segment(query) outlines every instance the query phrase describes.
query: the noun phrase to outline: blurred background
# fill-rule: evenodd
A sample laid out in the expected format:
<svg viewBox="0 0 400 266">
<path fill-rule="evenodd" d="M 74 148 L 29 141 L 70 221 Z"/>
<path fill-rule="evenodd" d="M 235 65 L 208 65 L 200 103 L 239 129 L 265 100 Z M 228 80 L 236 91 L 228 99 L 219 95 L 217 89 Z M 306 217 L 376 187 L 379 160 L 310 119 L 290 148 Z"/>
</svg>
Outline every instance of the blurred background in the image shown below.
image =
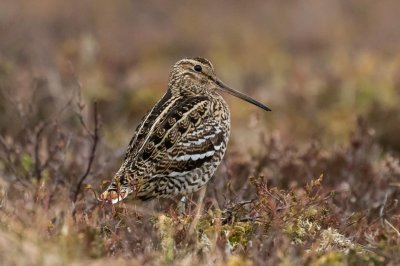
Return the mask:
<svg viewBox="0 0 400 266">
<path fill-rule="evenodd" d="M 379 239 L 387 239 L 387 257 L 394 253 L 393 244 L 400 248 L 398 232 L 379 224 L 384 214 L 395 228 L 400 226 L 398 199 L 400 195 L 400 2 L 396 0 L 280 1 L 255 0 L 251 1 L 184 1 L 72 0 L 66 1 L 44 0 L 0 0 L 0 219 L 5 229 L 0 234 L 35 235 L 44 241 L 63 243 L 60 247 L 62 257 L 98 257 L 122 254 L 126 257 L 153 256 L 159 242 L 151 223 L 143 222 L 132 208 L 123 223 L 136 228 L 135 234 L 120 232 L 120 216 L 114 217 L 100 207 L 91 193 L 76 193 L 79 181 L 100 193 L 102 180 L 110 180 L 121 164 L 125 150 L 140 120 L 165 92 L 171 67 L 183 57 L 205 57 L 212 62 L 218 75 L 224 82 L 264 103 L 274 111 L 268 113 L 228 95 L 224 95 L 232 111 L 232 133 L 226 157 L 207 189 L 206 202 L 210 206 L 225 208 L 229 203 L 261 197 L 248 177 L 263 177 L 267 185 L 300 197 L 307 203 L 306 184 L 324 174 L 322 193 L 336 192 L 321 212 L 314 212 L 310 220 L 325 217 L 324 229 L 333 226 L 359 243 L 379 247 Z M 287 219 L 277 212 L 265 216 L 274 219 L 276 233 L 261 237 L 255 234 L 253 241 L 255 254 L 260 257 L 260 262 L 278 257 L 291 248 L 292 236 L 285 226 Z M 99 139 L 93 163 L 87 172 L 93 146 L 94 100 L 98 102 L 99 126 Z M 0 257 L 9 257 L 7 250 L 21 250 L 0 240 Z M 360 212 L 361 227 L 351 221 Z M 307 259 L 308 251 L 295 253 Z M 305 220 L 300 216 L 294 214 L 294 219 Z M 246 255 L 247 249 L 237 253 Z M 43 245 L 43 255 L 48 253 Z"/>
<path fill-rule="evenodd" d="M 273 113 L 264 113 L 254 107 L 227 96 L 233 115 L 232 141 L 256 141 L 260 129 L 270 135 L 274 132 L 291 141 L 309 141 L 313 137 L 329 146 L 343 142 L 355 127 L 356 116 L 362 115 L 372 124 L 382 144 L 391 149 L 400 150 L 400 140 L 398 134 L 400 127 L 399 101 L 400 95 L 400 31 L 398 13 L 400 6 L 397 0 L 373 1 L 254 1 L 251 5 L 242 1 L 200 1 L 194 2 L 166 1 L 57 1 L 39 0 L 35 1 L 3 0 L 0 4 L 0 84 L 3 97 L 19 99 L 22 105 L 33 101 L 40 101 L 39 112 L 44 116 L 60 108 L 69 98 L 79 80 L 84 101 L 99 100 L 105 140 L 112 147 L 124 147 L 142 116 L 164 94 L 171 66 L 178 60 L 185 57 L 200 56 L 208 58 L 213 63 L 218 75 L 228 84 L 262 101 L 273 109 Z M 3 99 L 1 103 L 0 128 L 2 134 L 13 134 L 13 128 L 18 126 L 13 109 L 6 106 Z"/>
</svg>

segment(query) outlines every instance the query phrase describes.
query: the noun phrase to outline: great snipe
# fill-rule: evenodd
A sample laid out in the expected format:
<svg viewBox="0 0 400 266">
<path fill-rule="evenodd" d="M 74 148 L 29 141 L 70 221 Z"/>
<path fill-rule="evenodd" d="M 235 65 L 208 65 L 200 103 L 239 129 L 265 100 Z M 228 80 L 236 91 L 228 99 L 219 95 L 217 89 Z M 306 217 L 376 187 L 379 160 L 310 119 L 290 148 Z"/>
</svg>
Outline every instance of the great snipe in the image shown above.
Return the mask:
<svg viewBox="0 0 400 266">
<path fill-rule="evenodd" d="M 198 190 L 209 181 L 224 156 L 230 132 L 230 112 L 226 103 L 217 91 L 224 91 L 253 104 L 265 110 L 270 111 L 268 107 L 249 97 L 230 88 L 217 78 L 212 65 L 209 61 L 203 58 L 181 59 L 173 67 L 171 72 L 167 91 L 162 98 L 143 119 L 130 143 L 123 163 L 107 190 L 101 195 L 101 199 L 113 203 L 120 201 L 132 193 L 137 198 L 144 200 L 160 197 L 168 197 L 190 193 Z"/>
</svg>

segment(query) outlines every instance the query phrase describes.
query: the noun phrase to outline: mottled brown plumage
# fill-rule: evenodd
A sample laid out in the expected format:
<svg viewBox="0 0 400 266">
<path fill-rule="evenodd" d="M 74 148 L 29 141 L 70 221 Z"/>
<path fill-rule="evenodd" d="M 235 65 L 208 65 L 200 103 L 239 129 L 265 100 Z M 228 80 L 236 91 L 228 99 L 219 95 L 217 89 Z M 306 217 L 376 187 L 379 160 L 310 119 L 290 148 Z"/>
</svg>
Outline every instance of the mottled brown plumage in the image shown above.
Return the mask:
<svg viewBox="0 0 400 266">
<path fill-rule="evenodd" d="M 198 190 L 209 181 L 223 158 L 226 149 L 230 131 L 230 112 L 226 103 L 217 91 L 222 90 L 256 105 L 265 110 L 269 110 L 269 108 L 245 95 L 231 89 L 219 80 L 216 76 L 212 64 L 204 58 L 182 59 L 173 66 L 170 76 L 167 92 L 163 97 L 143 119 L 130 142 L 123 164 L 115 176 L 112 183 L 102 195 L 101 199 L 115 203 L 120 201 L 129 194 L 133 193 L 135 197 L 144 200 L 160 197 L 168 197 L 190 193 Z"/>
</svg>

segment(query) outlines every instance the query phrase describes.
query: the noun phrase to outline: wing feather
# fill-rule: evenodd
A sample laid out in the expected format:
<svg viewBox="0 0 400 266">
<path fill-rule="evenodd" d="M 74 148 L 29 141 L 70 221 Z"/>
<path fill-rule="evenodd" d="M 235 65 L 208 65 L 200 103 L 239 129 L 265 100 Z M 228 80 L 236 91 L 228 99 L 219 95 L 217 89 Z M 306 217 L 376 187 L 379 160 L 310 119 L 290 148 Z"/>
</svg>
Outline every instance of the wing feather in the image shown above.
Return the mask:
<svg viewBox="0 0 400 266">
<path fill-rule="evenodd" d="M 146 163 L 148 168 L 157 170 L 154 175 L 162 174 L 163 175 L 175 172 L 183 172 L 190 171 L 199 167 L 206 162 L 211 160 L 215 152 L 220 149 L 222 143 L 225 139 L 225 135 L 227 131 L 224 127 L 225 125 L 214 119 L 210 115 L 212 103 L 206 95 L 188 98 L 181 102 L 177 102 L 165 115 L 154 128 L 152 134 L 148 138 L 147 142 L 143 144 L 143 148 L 138 154 L 134 165 Z"/>
</svg>

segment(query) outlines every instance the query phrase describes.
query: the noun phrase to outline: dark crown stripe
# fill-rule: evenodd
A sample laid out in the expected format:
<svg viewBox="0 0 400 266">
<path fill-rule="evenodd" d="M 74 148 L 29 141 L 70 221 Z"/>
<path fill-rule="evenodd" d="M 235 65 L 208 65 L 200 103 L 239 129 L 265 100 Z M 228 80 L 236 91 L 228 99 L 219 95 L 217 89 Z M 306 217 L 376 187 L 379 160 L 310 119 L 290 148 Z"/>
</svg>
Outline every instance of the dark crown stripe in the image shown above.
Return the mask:
<svg viewBox="0 0 400 266">
<path fill-rule="evenodd" d="M 205 65 L 207 65 L 212 68 L 213 67 L 209 61 L 207 59 L 199 57 L 195 57 L 197 58 L 194 58 L 194 60 L 199 62 Z"/>
</svg>

